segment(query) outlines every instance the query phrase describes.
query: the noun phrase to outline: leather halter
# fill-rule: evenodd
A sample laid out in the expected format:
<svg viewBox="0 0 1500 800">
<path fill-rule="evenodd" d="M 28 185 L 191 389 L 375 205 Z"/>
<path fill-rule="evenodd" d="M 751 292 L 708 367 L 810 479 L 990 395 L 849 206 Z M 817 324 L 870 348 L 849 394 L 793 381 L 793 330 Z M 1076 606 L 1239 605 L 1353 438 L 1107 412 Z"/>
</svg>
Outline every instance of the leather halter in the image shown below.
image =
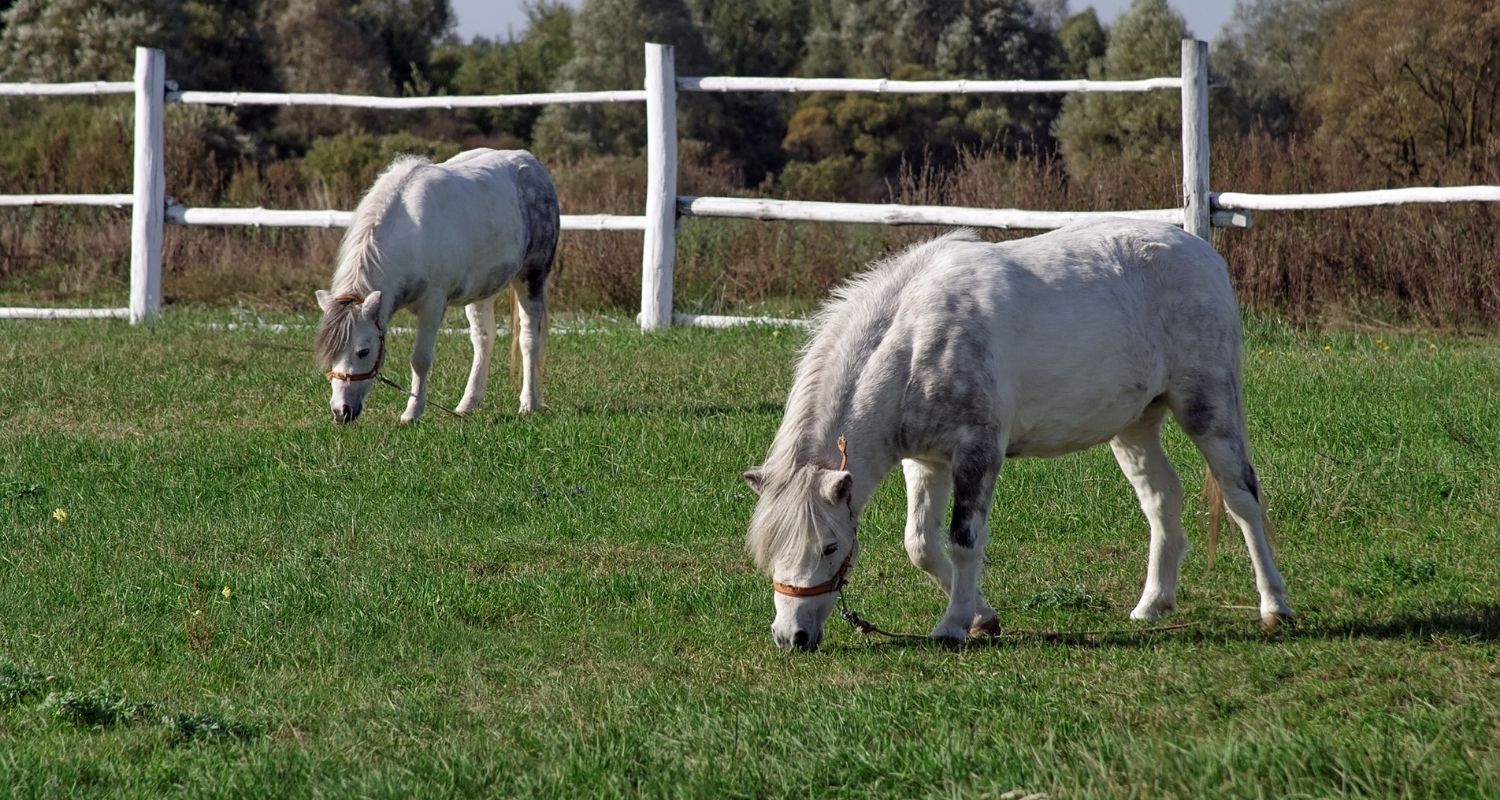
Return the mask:
<svg viewBox="0 0 1500 800">
<path fill-rule="evenodd" d="M 840 591 L 847 581 L 847 575 L 855 548 L 851 548 L 832 580 L 810 587 L 800 587 L 788 584 L 772 581 L 773 589 L 776 593 L 799 598 L 813 597 Z"/>
<path fill-rule="evenodd" d="M 800 587 L 772 580 L 773 589 L 776 593 L 799 598 L 814 597 L 840 591 L 847 582 L 847 576 L 853 555 L 858 548 L 856 535 L 854 544 L 831 580 L 809 587 Z M 844 471 L 847 465 L 846 439 L 841 435 L 836 442 L 841 456 L 839 470 Z M 849 503 L 850 518 L 853 519 L 852 499 Z"/>
<path fill-rule="evenodd" d="M 381 331 L 378 344 L 377 356 L 374 365 L 369 371 L 357 373 L 347 373 L 329 370 L 326 374 L 329 380 L 342 380 L 348 382 L 354 382 L 368 380 L 377 376 L 383 363 L 385 348 L 385 332 Z M 364 298 L 356 294 L 342 294 L 334 298 L 334 303 L 341 305 L 360 304 L 364 302 Z"/>
</svg>

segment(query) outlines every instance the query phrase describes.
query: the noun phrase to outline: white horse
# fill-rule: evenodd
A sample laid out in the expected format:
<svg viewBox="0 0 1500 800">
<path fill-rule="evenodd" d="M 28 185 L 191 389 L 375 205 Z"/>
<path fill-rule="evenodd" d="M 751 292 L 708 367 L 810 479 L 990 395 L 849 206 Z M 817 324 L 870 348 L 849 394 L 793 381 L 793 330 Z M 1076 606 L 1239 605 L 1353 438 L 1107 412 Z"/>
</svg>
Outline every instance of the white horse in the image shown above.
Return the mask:
<svg viewBox="0 0 1500 800">
<path fill-rule="evenodd" d="M 512 353 L 521 359 L 521 413 L 539 408 L 539 358 L 546 325 L 545 296 L 559 231 L 559 207 L 554 185 L 542 164 L 526 151 L 499 151 L 481 148 L 464 152 L 438 165 L 413 155 L 397 158 L 380 176 L 356 208 L 354 221 L 343 240 L 331 289 L 315 293 L 324 314 L 315 339 L 315 351 L 332 381 L 331 410 L 336 423 L 355 420 L 384 358 L 386 334 L 394 311 L 407 307 L 417 314 L 418 328 L 411 358 L 412 388 L 401 422 L 417 421 L 424 410 L 437 330 L 448 304 L 465 303 L 474 355 L 466 390 L 456 410 L 463 414 L 479 406 L 484 398 L 495 331 L 494 296 L 509 285 L 512 289 Z"/>
<path fill-rule="evenodd" d="M 1000 244 L 983 243 L 964 230 L 908 249 L 851 281 L 822 309 L 798 366 L 783 420 L 764 464 L 743 474 L 759 497 L 749 525 L 746 548 L 776 589 L 773 638 L 782 649 L 813 649 L 858 554 L 857 523 L 861 510 L 899 459 L 909 492 L 905 543 L 909 558 L 948 594 L 948 609 L 930 636 L 950 642 L 997 631 L 996 615 L 978 589 L 993 491 L 1004 458 L 1063 455 L 1108 441 L 1151 526 L 1145 590 L 1130 617 L 1151 620 L 1175 610 L 1180 563 L 1189 545 L 1181 524 L 1182 487 L 1158 439 L 1168 409 L 1203 455 L 1250 550 L 1265 625 L 1291 618 L 1267 536 L 1257 479 L 1249 458 L 1241 385 L 1239 318 L 1225 263 L 1207 243 L 1167 224 L 1119 220 L 1080 224 L 1037 237 Z M 939 539 L 951 491 L 953 506 L 946 556 Z"/>
</svg>

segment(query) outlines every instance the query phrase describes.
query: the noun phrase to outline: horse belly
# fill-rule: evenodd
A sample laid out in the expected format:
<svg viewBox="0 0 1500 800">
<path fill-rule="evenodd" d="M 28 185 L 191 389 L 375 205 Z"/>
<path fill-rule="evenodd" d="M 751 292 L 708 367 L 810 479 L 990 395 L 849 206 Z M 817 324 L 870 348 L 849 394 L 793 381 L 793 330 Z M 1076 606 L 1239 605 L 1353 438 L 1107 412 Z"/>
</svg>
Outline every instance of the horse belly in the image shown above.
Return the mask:
<svg viewBox="0 0 1500 800">
<path fill-rule="evenodd" d="M 1056 363 L 1023 378 L 1011 394 L 1017 401 L 1009 414 L 1007 454 L 1013 457 L 1053 457 L 1075 452 L 1107 441 L 1141 417 L 1147 407 L 1166 391 L 1166 370 L 1163 360 L 1150 354 L 1134 359 L 1114 358 L 1113 363 Z"/>
</svg>

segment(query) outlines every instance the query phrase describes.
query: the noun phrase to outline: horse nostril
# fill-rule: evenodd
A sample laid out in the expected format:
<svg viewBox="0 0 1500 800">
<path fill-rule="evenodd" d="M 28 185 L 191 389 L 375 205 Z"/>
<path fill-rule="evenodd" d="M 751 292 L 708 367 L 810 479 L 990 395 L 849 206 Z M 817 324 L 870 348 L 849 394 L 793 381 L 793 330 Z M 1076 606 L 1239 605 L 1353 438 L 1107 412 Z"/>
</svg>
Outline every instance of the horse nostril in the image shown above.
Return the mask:
<svg viewBox="0 0 1500 800">
<path fill-rule="evenodd" d="M 804 649 L 807 645 L 809 637 L 806 631 L 802 630 L 798 630 L 793 637 L 793 646 L 799 649 Z"/>
</svg>

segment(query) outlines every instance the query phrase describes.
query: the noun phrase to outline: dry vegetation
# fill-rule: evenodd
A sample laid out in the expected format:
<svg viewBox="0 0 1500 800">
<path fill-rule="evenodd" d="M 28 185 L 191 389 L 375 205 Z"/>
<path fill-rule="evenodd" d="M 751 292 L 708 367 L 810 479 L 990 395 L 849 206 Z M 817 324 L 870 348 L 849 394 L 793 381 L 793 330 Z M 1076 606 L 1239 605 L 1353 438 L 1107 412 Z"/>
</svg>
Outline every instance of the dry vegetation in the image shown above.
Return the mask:
<svg viewBox="0 0 1500 800">
<path fill-rule="evenodd" d="M 1463 329 L 1500 323 L 1500 208 L 1492 204 L 1453 204 L 1336 211 L 1258 213 L 1253 229 L 1219 231 L 1215 242 L 1230 264 L 1243 302 L 1305 322 L 1357 319 Z M 677 306 L 690 311 L 803 312 L 840 279 L 869 260 L 936 230 L 718 220 L 683 220 L 678 241 Z M 300 308 L 330 272 L 340 233 L 336 230 L 169 228 L 165 253 L 165 292 L 169 303 L 278 309 Z M 1178 166 L 1171 161 L 1104 164 L 1085 183 L 1069 178 L 1058 159 L 1016 159 L 974 152 L 947 173 L 906 171 L 886 192 L 892 203 L 1089 210 L 1172 206 L 1178 195 Z M 80 303 L 122 298 L 127 284 L 128 212 L 53 208 L 9 210 L 0 215 L 0 299 L 10 303 Z M 354 183 L 331 187 L 281 163 L 235 170 L 215 163 L 202 148 L 180 147 L 170 153 L 168 172 L 173 195 L 190 204 L 349 209 L 359 196 Z M 1214 142 L 1213 186 L 1248 192 L 1306 192 L 1364 188 L 1352 166 L 1315 155 L 1311 146 L 1252 136 Z M 637 233 L 574 232 L 563 237 L 555 296 L 558 308 L 629 313 L 638 304 L 640 241 Z M 607 157 L 551 165 L 567 213 L 641 213 L 645 165 L 638 159 Z M 121 191 L 120 176 L 128 174 L 128 147 L 100 149 L 87 169 L 57 165 L 53 191 Z M 733 168 L 685 146 L 680 191 L 685 194 L 744 194 L 767 190 L 739 190 Z M 1492 169 L 1483 182 L 1500 183 L 1500 170 Z M 1011 238 L 1027 232 L 991 232 L 995 238 Z"/>
</svg>

